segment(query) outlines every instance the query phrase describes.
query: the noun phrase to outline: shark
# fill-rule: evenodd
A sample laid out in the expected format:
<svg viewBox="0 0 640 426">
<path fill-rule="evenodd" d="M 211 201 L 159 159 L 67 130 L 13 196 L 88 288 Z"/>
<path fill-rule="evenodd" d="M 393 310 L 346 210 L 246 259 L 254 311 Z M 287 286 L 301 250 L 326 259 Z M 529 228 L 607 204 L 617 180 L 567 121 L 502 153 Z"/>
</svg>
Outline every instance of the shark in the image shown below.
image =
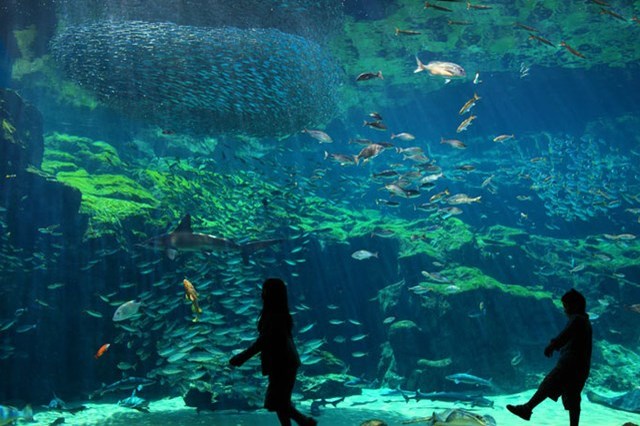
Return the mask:
<svg viewBox="0 0 640 426">
<path fill-rule="evenodd" d="M 398 388 L 398 390 L 407 403 L 412 399 L 416 399 L 416 402 L 422 400 L 441 401 L 448 402 L 458 402 L 472 405 L 470 406 L 490 407 L 494 407 L 494 402 L 478 394 L 457 392 L 435 392 L 425 393 L 418 390 L 414 393 L 409 391 L 402 390 Z"/>
<path fill-rule="evenodd" d="M 191 225 L 191 214 L 186 214 L 175 229 L 170 232 L 158 235 L 151 238 L 141 244 L 144 247 L 160 251 L 164 251 L 169 259 L 174 260 L 180 251 L 231 252 L 235 251 L 241 253 L 244 262 L 248 264 L 248 258 L 250 254 L 267 247 L 282 243 L 283 239 L 278 239 L 258 240 L 240 244 L 230 239 L 202 233 L 193 232 Z"/>
</svg>

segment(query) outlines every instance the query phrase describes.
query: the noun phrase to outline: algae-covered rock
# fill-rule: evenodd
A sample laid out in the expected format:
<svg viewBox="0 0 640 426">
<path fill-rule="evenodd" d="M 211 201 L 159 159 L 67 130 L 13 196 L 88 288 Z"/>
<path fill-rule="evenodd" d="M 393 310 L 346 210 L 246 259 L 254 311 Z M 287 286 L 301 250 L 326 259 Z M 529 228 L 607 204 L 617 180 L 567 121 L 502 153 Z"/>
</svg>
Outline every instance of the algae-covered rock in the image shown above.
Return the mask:
<svg viewBox="0 0 640 426">
<path fill-rule="evenodd" d="M 44 145 L 42 134 L 42 116 L 33 105 L 24 101 L 15 91 L 0 88 L 0 160 L 0 175 L 4 177 L 8 175 L 13 175 L 23 172 L 29 164 L 38 167 L 42 160 Z"/>
<path fill-rule="evenodd" d="M 550 292 L 538 287 L 531 287 L 518 284 L 508 284 L 502 283 L 488 275 L 487 275 L 477 268 L 464 266 L 456 266 L 439 271 L 439 276 L 445 277 L 447 282 L 438 282 L 428 279 L 420 285 L 428 292 L 449 295 L 474 290 L 493 289 L 498 288 L 501 292 L 521 297 L 529 297 L 537 299 L 551 298 L 552 294 Z"/>
<path fill-rule="evenodd" d="M 529 372 L 537 368 L 546 369 L 544 357 L 536 356 L 550 338 L 561 329 L 563 316 L 548 292 L 530 289 L 523 286 L 502 284 L 471 268 L 460 267 L 456 273 L 446 274 L 457 287 L 458 279 L 463 290 L 452 292 L 440 291 L 437 287 L 451 284 L 430 283 L 433 289 L 418 295 L 405 288 L 409 295 L 403 309 L 404 320 L 398 321 L 389 327 L 388 338 L 393 360 L 385 362 L 384 376 L 400 375 L 406 379 L 403 385 L 412 388 L 427 386 L 445 389 L 452 385 L 444 377 L 454 373 L 473 370 L 475 375 L 493 377 L 495 383 L 514 391 L 533 381 L 529 376 Z M 469 282 L 464 281 L 466 275 Z"/>
<path fill-rule="evenodd" d="M 388 338 L 399 374 L 404 375 L 410 371 L 415 364 L 415 360 L 425 352 L 425 341 L 429 338 L 419 328 L 416 323 L 410 320 L 403 320 L 393 323 L 389 329 Z"/>
<path fill-rule="evenodd" d="M 592 365 L 592 369 L 589 381 L 592 386 L 599 386 L 614 391 L 624 391 L 632 388 L 637 385 L 635 379 L 640 373 L 640 354 L 622 345 L 606 340 L 596 340 L 594 343 L 594 351 Z"/>
</svg>

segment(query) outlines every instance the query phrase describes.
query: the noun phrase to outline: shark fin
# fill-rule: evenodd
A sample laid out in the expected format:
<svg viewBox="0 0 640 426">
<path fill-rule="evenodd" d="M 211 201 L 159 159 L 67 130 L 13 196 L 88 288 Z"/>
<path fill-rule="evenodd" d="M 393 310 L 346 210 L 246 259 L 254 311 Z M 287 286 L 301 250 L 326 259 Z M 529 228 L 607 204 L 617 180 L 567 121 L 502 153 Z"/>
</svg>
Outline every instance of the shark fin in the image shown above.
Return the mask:
<svg viewBox="0 0 640 426">
<path fill-rule="evenodd" d="M 176 258 L 177 254 L 177 250 L 169 248 L 166 251 L 167 256 L 170 260 L 174 260 Z"/>
<path fill-rule="evenodd" d="M 192 232 L 191 225 L 191 217 L 189 213 L 187 213 L 182 219 L 178 226 L 177 226 L 173 232 L 187 232 L 191 233 Z"/>
</svg>

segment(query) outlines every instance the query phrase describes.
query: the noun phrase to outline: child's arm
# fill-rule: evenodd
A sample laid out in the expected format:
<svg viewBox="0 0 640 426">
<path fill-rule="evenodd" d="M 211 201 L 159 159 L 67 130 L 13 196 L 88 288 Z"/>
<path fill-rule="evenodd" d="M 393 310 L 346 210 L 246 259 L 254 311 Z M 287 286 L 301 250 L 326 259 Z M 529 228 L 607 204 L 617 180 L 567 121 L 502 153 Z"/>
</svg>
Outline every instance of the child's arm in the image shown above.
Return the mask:
<svg viewBox="0 0 640 426">
<path fill-rule="evenodd" d="M 547 357 L 550 357 L 554 351 L 561 349 L 565 345 L 566 345 L 573 335 L 576 333 L 577 321 L 573 317 L 569 322 L 563 330 L 556 337 L 552 339 L 547 347 L 546 347 L 544 352 Z"/>
</svg>

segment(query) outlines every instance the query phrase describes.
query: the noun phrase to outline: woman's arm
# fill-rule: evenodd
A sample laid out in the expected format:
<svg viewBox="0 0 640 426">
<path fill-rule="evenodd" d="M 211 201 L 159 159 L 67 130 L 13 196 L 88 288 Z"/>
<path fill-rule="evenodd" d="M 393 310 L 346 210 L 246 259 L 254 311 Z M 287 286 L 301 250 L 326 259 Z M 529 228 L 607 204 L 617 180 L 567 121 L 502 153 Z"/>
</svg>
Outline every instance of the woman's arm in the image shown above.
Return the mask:
<svg viewBox="0 0 640 426">
<path fill-rule="evenodd" d="M 263 338 L 261 334 L 251 346 L 242 352 L 232 357 L 229 361 L 230 365 L 237 367 L 243 364 L 262 350 L 263 344 Z"/>
</svg>

